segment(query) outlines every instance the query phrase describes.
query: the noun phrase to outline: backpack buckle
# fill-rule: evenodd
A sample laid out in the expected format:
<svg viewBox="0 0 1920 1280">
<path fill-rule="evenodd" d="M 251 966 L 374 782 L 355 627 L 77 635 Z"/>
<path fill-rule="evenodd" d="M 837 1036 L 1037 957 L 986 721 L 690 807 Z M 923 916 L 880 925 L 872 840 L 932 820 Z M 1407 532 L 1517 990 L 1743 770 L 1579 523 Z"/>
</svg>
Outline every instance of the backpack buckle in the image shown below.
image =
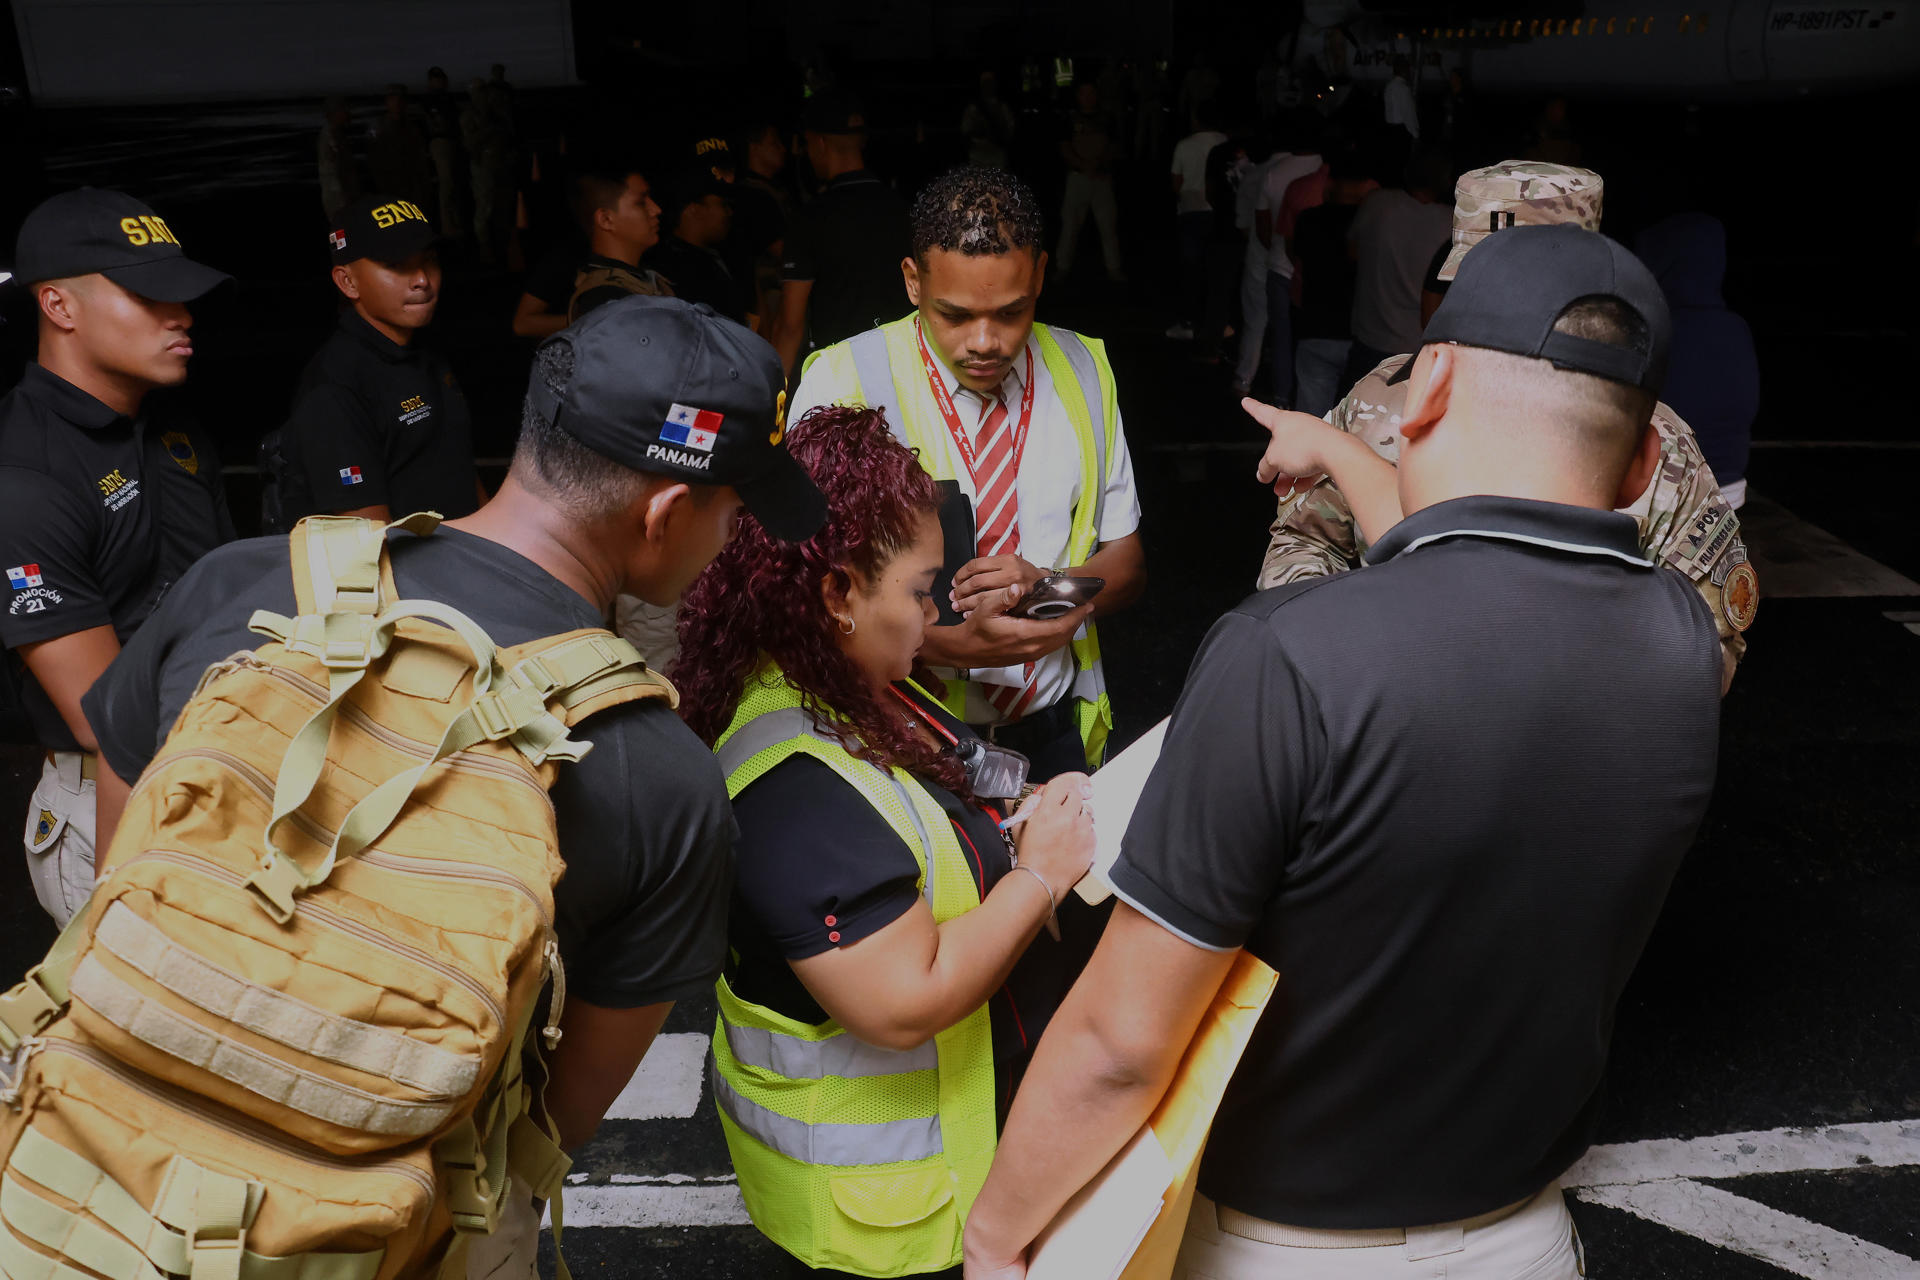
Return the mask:
<svg viewBox="0 0 1920 1280">
<path fill-rule="evenodd" d="M 270 851 L 260 867 L 246 882 L 246 887 L 255 894 L 263 910 L 278 924 L 284 925 L 291 921 L 295 912 L 295 895 L 306 887 L 306 881 L 293 862 L 275 849 Z"/>
<path fill-rule="evenodd" d="M 9 1050 L 37 1035 L 61 1015 L 65 1005 L 48 992 L 40 979 L 44 964 L 37 964 L 29 970 L 20 984 L 0 996 L 0 1048 Z"/>
<path fill-rule="evenodd" d="M 245 1249 L 246 1227 L 219 1227 L 204 1229 L 196 1225 L 186 1233 L 185 1242 L 189 1264 L 189 1280 L 239 1280 Z"/>
</svg>

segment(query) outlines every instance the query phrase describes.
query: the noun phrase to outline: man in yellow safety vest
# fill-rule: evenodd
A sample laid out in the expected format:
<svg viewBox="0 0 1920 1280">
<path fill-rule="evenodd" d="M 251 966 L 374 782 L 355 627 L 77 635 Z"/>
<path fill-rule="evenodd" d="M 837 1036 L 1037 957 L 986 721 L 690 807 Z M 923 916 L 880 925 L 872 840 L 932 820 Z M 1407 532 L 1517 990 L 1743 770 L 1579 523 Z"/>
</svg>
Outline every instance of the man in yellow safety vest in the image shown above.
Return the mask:
<svg viewBox="0 0 1920 1280">
<path fill-rule="evenodd" d="M 1138 501 L 1109 362 L 1102 342 L 1033 321 L 1047 263 L 1039 205 L 1021 180 L 1002 170 L 972 167 L 953 170 L 925 188 L 913 207 L 911 255 L 901 264 L 912 314 L 816 352 L 804 365 L 791 416 L 825 404 L 862 403 L 884 409 L 892 430 L 939 480 L 955 482 L 972 507 L 975 556 L 955 570 L 952 603 L 962 622 L 931 628 L 921 656 L 946 680 L 949 709 L 987 736 L 1030 757 L 1036 780 L 1099 764 L 1112 720 L 1094 621 L 1137 600 L 1146 580 Z M 1046 620 L 1007 616 L 1008 607 L 1044 577 L 1056 574 L 1105 580 L 1093 602 Z"/>
</svg>

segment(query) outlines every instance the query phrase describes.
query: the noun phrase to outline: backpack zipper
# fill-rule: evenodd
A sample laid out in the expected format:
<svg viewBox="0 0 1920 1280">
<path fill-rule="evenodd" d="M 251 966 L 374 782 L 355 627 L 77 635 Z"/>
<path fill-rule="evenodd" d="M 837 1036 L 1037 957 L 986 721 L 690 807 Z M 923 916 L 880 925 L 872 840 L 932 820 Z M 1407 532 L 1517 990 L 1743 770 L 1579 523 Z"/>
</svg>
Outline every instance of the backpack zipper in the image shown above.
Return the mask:
<svg viewBox="0 0 1920 1280">
<path fill-rule="evenodd" d="M 543 924 L 551 928 L 553 921 L 549 910 L 518 876 L 486 866 L 461 863 L 369 848 L 356 855 L 357 860 L 395 872 L 426 877 L 467 880 L 500 886 L 521 895 L 534 907 Z M 149 768 L 149 777 L 161 767 L 187 759 L 208 759 L 233 771 L 261 798 L 271 802 L 272 784 L 261 771 L 236 756 L 211 748 L 194 748 L 159 757 Z M 330 846 L 337 832 L 297 811 L 291 818 L 315 842 Z M 145 785 L 145 776 L 129 798 Z"/>
<path fill-rule="evenodd" d="M 359 708 L 344 702 L 340 709 L 341 716 L 360 731 L 398 752 L 424 760 L 431 758 L 437 746 L 409 738 L 379 724 Z M 450 755 L 444 762 L 451 768 L 497 776 L 515 781 L 538 792 L 552 809 L 551 797 L 547 789 L 525 769 L 463 750 Z M 256 660 L 248 665 L 306 695 L 318 705 L 324 705 L 329 695 L 324 687 L 294 672 Z"/>
<path fill-rule="evenodd" d="M 70 1055 L 109 1075 L 133 1091 L 221 1131 L 275 1150 L 288 1158 L 310 1165 L 346 1172 L 391 1174 L 411 1181 L 431 1199 L 437 1193 L 433 1178 L 421 1169 L 400 1161 L 384 1161 L 377 1164 L 361 1163 L 292 1144 L 271 1129 L 241 1117 L 220 1117 L 177 1096 L 176 1090 L 92 1048 L 68 1040 L 48 1039 L 39 1042 L 39 1051 Z"/>
<path fill-rule="evenodd" d="M 479 1001 L 503 1028 L 507 1025 L 506 1012 L 489 992 L 469 975 L 405 943 L 389 937 L 306 898 L 299 900 L 297 914 L 377 947 L 413 960 L 422 967 L 439 974 L 465 989 Z M 244 888 L 246 881 L 234 872 L 195 855 L 173 850 L 150 850 L 130 860 L 127 865 L 144 860 L 166 861 L 237 888 Z"/>
</svg>

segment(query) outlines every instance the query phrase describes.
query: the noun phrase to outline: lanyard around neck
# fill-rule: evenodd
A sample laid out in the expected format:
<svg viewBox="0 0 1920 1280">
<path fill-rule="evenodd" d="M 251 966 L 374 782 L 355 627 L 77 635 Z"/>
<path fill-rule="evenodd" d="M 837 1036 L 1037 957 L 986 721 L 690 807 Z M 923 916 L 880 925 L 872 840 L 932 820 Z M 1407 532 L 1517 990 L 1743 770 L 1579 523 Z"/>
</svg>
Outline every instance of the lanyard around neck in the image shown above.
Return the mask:
<svg viewBox="0 0 1920 1280">
<path fill-rule="evenodd" d="M 976 500 L 980 495 L 983 478 L 978 471 L 976 450 L 960 420 L 938 364 L 931 352 L 918 318 L 915 317 L 915 331 L 931 391 L 974 485 Z M 1016 479 L 1030 427 L 1035 396 L 1035 381 L 1031 349 L 1026 352 L 1026 368 L 1019 416 L 1014 426 L 1011 466 Z"/>
</svg>

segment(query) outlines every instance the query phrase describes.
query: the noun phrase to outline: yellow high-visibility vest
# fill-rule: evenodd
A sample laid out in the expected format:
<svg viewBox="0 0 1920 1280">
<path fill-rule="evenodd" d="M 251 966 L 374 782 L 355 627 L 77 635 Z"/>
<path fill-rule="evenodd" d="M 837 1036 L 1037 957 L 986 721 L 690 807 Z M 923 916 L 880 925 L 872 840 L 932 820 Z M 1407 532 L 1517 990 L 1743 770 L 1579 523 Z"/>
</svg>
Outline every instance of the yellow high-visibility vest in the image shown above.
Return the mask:
<svg viewBox="0 0 1920 1280">
<path fill-rule="evenodd" d="M 910 315 L 813 353 L 803 365 L 802 380 L 825 380 L 824 393 L 809 397 L 822 403 L 855 404 L 884 409 L 893 434 L 916 453 L 937 481 L 957 478 L 955 453 L 927 380 Z M 1071 523 L 1066 559 L 1070 564 L 1083 564 L 1096 550 L 1105 497 L 1108 461 L 1119 442 L 1117 401 L 1113 374 L 1102 342 L 1057 327 L 1036 324 L 1032 330 L 1052 384 L 1075 430 L 1081 453 L 1081 489 Z M 1089 621 L 1070 643 L 1076 671 L 1071 693 L 1089 768 L 1099 767 L 1112 725 L 1112 710 L 1101 665 L 1098 631 Z M 966 683 L 949 679 L 946 707 L 964 720 Z"/>
<path fill-rule="evenodd" d="M 719 1016 L 712 1043 L 710 1073 L 722 1126 L 748 1212 L 759 1230 L 807 1265 L 881 1278 L 942 1270 L 960 1263 L 963 1222 L 987 1175 L 997 1141 L 992 1035 L 985 1004 L 914 1050 L 888 1050 L 864 1043 L 833 1021 L 811 1025 L 739 998 L 724 977 L 717 983 Z M 731 798 L 794 754 L 807 754 L 827 765 L 865 798 L 911 850 L 921 869 L 921 890 L 939 923 L 980 905 L 979 891 L 946 812 L 911 774 L 857 758 L 823 729 L 775 664 L 769 663 L 752 676 L 729 728 L 716 746 Z"/>
</svg>

